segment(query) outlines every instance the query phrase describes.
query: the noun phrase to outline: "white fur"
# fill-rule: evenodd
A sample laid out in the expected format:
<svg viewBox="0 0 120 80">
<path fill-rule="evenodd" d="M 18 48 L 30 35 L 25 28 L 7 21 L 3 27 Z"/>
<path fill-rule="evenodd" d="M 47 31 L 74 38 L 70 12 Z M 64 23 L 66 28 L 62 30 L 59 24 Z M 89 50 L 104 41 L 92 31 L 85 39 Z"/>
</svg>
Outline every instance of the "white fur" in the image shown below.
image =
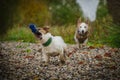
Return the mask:
<svg viewBox="0 0 120 80">
<path fill-rule="evenodd" d="M 64 51 L 66 48 L 67 47 L 65 43 L 61 37 L 59 36 L 52 36 L 51 33 L 45 33 L 47 34 L 42 34 L 42 38 L 41 42 L 42 44 L 46 42 L 50 37 L 52 38 L 52 42 L 50 43 L 51 44 L 45 47 L 43 46 L 42 52 L 43 56 L 43 61 L 48 62 L 49 62 L 49 57 L 52 56 L 56 56 L 60 55 L 60 60 L 63 61 L 64 61 L 65 57 Z"/>
<path fill-rule="evenodd" d="M 82 31 L 84 31 L 84 33 L 88 31 L 88 25 L 85 23 L 83 22 L 79 25 L 78 26 L 79 34 L 82 34 Z"/>
</svg>

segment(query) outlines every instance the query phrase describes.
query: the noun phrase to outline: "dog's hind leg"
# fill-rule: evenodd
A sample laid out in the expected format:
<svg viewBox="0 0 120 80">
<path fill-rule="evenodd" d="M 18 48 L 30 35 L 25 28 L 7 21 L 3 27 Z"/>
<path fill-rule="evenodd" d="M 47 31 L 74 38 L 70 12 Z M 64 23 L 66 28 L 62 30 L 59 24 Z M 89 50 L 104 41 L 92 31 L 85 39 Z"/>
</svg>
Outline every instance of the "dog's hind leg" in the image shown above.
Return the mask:
<svg viewBox="0 0 120 80">
<path fill-rule="evenodd" d="M 49 61 L 49 57 L 45 52 L 43 55 L 43 61 L 46 63 L 50 62 Z"/>
</svg>

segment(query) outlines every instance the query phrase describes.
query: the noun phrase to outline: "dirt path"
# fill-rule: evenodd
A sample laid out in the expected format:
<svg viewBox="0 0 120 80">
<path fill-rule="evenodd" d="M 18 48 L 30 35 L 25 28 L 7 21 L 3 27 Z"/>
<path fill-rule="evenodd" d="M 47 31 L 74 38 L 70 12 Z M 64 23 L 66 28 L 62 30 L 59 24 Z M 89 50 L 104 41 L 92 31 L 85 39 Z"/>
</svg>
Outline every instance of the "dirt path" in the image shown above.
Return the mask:
<svg viewBox="0 0 120 80">
<path fill-rule="evenodd" d="M 50 62 L 51 61 L 48 66 L 44 66 L 42 62 L 41 61 L 41 53 L 37 51 L 39 50 L 39 51 L 41 50 L 41 46 L 36 44 L 31 43 L 13 42 L 0 42 L 0 80 L 56 80 L 80 80 L 116 80 L 120 79 L 120 49 L 117 48 L 103 47 L 96 48 L 91 46 L 84 49 L 78 50 L 75 45 L 69 45 L 68 49 L 68 53 L 67 55 L 68 57 L 65 64 L 64 65 L 60 65 L 59 62 L 58 57 L 53 58 L 53 57 L 50 58 Z"/>
</svg>

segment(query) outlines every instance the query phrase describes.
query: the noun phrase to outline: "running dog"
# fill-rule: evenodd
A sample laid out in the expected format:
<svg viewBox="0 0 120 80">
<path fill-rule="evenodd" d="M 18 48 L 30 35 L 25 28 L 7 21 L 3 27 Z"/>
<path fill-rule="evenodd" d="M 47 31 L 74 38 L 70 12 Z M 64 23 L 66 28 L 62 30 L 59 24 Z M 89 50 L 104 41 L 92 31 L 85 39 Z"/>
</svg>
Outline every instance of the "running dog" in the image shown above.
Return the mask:
<svg viewBox="0 0 120 80">
<path fill-rule="evenodd" d="M 63 37 L 58 36 L 54 36 L 50 34 L 52 33 L 49 33 L 49 28 L 45 28 L 47 27 L 38 29 L 37 33 L 35 33 L 35 36 L 37 36 L 37 39 L 38 37 L 42 45 L 42 49 L 43 61 L 45 61 L 47 64 L 49 61 L 50 56 L 54 56 L 52 57 L 56 56 L 59 56 L 61 63 L 65 63 L 65 51 L 67 47 L 67 46 L 63 39 L 61 38 Z"/>
<path fill-rule="evenodd" d="M 78 44 L 79 48 L 81 48 L 86 45 L 86 44 L 88 40 L 88 19 L 86 22 L 82 22 L 80 21 L 82 20 L 78 19 L 77 24 L 77 28 L 75 32 L 74 38 L 76 43 Z"/>
</svg>

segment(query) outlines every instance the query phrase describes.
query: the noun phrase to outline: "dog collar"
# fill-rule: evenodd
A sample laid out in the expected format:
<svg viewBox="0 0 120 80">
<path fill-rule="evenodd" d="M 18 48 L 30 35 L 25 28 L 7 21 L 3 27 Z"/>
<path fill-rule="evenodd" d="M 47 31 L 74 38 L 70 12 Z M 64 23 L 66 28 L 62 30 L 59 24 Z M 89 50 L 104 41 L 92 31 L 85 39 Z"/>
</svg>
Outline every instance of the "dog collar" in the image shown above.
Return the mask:
<svg viewBox="0 0 120 80">
<path fill-rule="evenodd" d="M 52 40 L 51 36 L 47 41 L 48 42 L 43 43 L 42 45 L 45 47 L 49 46 L 52 41 Z"/>
</svg>

